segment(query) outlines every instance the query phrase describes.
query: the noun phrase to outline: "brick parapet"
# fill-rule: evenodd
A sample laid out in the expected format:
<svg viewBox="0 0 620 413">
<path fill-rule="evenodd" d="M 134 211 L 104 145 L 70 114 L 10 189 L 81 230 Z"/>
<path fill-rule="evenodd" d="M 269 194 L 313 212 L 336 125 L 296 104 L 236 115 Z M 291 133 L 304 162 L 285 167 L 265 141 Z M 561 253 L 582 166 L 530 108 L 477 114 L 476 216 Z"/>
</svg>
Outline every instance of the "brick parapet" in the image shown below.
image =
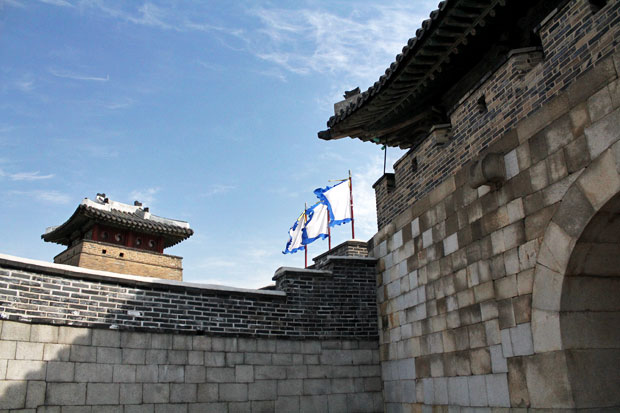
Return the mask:
<svg viewBox="0 0 620 413">
<path fill-rule="evenodd" d="M 620 19 L 620 4 L 613 1 L 594 15 L 587 1 L 572 0 L 564 4 L 562 8 L 552 13 L 539 28 L 538 33 L 542 45 L 543 61 L 539 50 L 520 50 L 508 55 L 506 62 L 493 72 L 484 76 L 478 86 L 470 90 L 458 104 L 449 111 L 453 138 L 447 145 L 436 146 L 432 139 L 425 140 L 419 147 L 406 153 L 395 165 L 395 177 L 383 177 L 375 186 L 378 228 L 382 228 L 419 200 L 423 198 L 447 178 L 465 166 L 497 140 L 514 129 L 518 122 L 531 116 L 543 105 L 548 105 L 563 91 L 568 90 L 578 77 L 586 79 L 583 83 L 598 82 L 590 86 L 601 87 L 605 79 L 587 74 L 620 48 L 618 44 Z M 480 114 L 479 98 L 485 96 L 486 110 Z M 387 184 L 392 178 L 394 183 L 393 187 Z"/>
<path fill-rule="evenodd" d="M 311 268 L 321 268 L 322 264 L 326 261 L 328 257 L 336 256 L 359 257 L 368 257 L 368 246 L 366 241 L 349 240 L 342 243 L 328 251 L 313 258 L 314 264 Z"/>
<path fill-rule="evenodd" d="M 3 318 L 41 323 L 166 332 L 181 332 L 191 334 L 212 334 L 257 337 L 341 339 L 377 339 L 374 259 L 351 260 L 350 257 L 330 258 L 324 271 L 300 270 L 286 271 L 276 274 L 276 290 L 248 290 L 151 279 L 146 277 L 128 276 L 67 266 L 0 256 L 0 297 Z"/>
<path fill-rule="evenodd" d="M 54 257 L 54 263 L 72 265 L 87 268 L 113 272 L 182 281 L 182 261 L 181 257 L 144 250 L 98 241 L 83 240 Z"/>
</svg>

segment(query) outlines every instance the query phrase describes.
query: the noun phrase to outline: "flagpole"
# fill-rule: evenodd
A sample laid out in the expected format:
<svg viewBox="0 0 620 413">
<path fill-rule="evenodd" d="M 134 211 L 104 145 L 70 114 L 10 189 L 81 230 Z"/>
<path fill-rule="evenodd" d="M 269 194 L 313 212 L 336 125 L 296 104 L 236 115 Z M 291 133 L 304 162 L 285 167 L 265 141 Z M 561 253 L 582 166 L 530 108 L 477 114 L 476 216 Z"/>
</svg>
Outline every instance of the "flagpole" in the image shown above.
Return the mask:
<svg viewBox="0 0 620 413">
<path fill-rule="evenodd" d="M 328 238 L 328 250 L 331 250 L 331 232 L 329 224 L 330 222 L 330 215 L 328 210 L 327 216 L 327 220 Z"/>
<path fill-rule="evenodd" d="M 352 183 L 351 171 L 349 169 L 349 178 L 350 194 L 351 206 L 350 204 L 351 212 L 351 216 L 352 234 L 352 239 L 355 239 L 354 224 L 353 204 L 353 200 Z"/>
<path fill-rule="evenodd" d="M 307 207 L 307 203 L 305 203 L 303 215 L 304 225 L 304 227 L 307 223 L 307 213 L 306 215 Z M 308 244 L 304 245 L 305 259 L 305 268 L 307 268 L 308 267 L 307 262 L 308 249 L 307 245 Z"/>
</svg>

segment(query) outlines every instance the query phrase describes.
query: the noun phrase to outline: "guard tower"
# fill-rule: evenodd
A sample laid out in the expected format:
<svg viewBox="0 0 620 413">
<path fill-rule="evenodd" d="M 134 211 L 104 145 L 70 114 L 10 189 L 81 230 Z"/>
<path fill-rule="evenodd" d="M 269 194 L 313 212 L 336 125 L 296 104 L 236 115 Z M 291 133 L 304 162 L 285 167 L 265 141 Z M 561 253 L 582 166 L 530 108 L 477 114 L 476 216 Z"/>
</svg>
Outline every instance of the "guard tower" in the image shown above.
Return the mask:
<svg viewBox="0 0 620 413">
<path fill-rule="evenodd" d="M 144 207 L 137 201 L 130 205 L 110 200 L 103 194 L 97 194 L 95 200 L 85 198 L 66 222 L 56 227 L 49 227 L 41 237 L 45 241 L 64 245 L 68 248 L 53 258 L 56 263 L 114 272 L 175 280 L 182 280 L 182 257 L 163 254 L 164 249 L 172 246 L 190 237 L 194 233 L 187 222 L 161 217 L 151 214 L 148 207 Z"/>
</svg>

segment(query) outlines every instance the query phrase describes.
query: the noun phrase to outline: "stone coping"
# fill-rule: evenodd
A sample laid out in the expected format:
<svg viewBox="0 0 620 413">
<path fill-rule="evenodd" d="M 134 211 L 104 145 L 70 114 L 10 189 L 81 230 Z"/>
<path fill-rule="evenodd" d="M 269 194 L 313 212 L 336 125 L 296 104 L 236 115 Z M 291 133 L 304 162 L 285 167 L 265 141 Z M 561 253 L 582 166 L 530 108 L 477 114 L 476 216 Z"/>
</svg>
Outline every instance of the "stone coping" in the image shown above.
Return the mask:
<svg viewBox="0 0 620 413">
<path fill-rule="evenodd" d="M 286 273 L 293 273 L 298 275 L 321 276 L 333 276 L 332 271 L 326 270 L 321 270 L 315 269 L 311 267 L 307 268 L 287 267 L 281 267 L 276 270 L 272 279 L 276 280 L 283 276 Z M 325 259 L 321 265 L 325 265 L 331 261 L 337 260 L 352 261 L 362 261 L 375 262 L 379 259 L 372 257 L 350 256 L 328 255 Z"/>
<path fill-rule="evenodd" d="M 24 271 L 39 272 L 52 275 L 56 275 L 68 277 L 117 283 L 125 285 L 156 287 L 177 290 L 196 290 L 205 292 L 222 293 L 248 294 L 269 297 L 286 297 L 286 293 L 282 291 L 272 290 L 260 290 L 240 288 L 210 284 L 206 284 L 160 279 L 135 275 L 128 275 L 67 265 L 63 264 L 59 264 L 13 256 L 0 253 L 0 268 L 10 268 Z"/>
</svg>

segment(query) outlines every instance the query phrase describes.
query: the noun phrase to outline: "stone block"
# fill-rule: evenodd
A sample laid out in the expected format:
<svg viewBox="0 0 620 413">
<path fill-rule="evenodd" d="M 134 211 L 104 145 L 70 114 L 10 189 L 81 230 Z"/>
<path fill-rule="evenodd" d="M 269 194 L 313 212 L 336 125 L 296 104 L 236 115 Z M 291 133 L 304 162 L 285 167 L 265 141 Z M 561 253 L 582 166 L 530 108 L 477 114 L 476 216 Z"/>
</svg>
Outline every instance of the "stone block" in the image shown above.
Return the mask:
<svg viewBox="0 0 620 413">
<path fill-rule="evenodd" d="M 144 366 L 140 365 L 135 366 L 136 368 L 136 381 L 146 383 L 156 383 L 158 380 L 158 366 L 155 364 L 148 364 Z"/>
<path fill-rule="evenodd" d="M 616 109 L 616 110 L 589 126 L 584 131 L 591 158 L 593 159 L 597 157 L 620 138 L 620 132 L 617 127 L 620 122 L 620 109 Z"/>
<path fill-rule="evenodd" d="M 95 363 L 97 358 L 97 351 L 96 353 L 97 348 L 85 345 L 72 345 L 70 351 L 70 355 L 69 360 L 75 362 L 82 362 Z M 62 326 L 61 331 L 62 333 Z"/>
<path fill-rule="evenodd" d="M 543 236 L 548 224 L 551 219 L 557 208 L 557 207 L 553 205 L 542 209 L 537 210 L 537 212 L 527 216 L 525 220 L 525 230 L 526 240 L 530 240 Z"/>
<path fill-rule="evenodd" d="M 500 329 L 503 329 L 515 326 L 514 310 L 513 309 L 512 300 L 509 298 L 497 302 L 498 306 L 498 317 L 499 325 Z"/>
<path fill-rule="evenodd" d="M 170 403 L 193 403 L 197 401 L 197 384 L 176 384 L 174 383 L 170 385 Z"/>
<path fill-rule="evenodd" d="M 502 349 L 503 355 L 505 358 L 512 357 L 514 356 L 512 346 L 512 342 L 510 337 L 510 333 L 509 329 L 501 329 L 500 332 Z"/>
<path fill-rule="evenodd" d="M 525 408 L 530 405 L 529 395 L 527 385 L 524 363 L 525 358 L 518 357 L 508 359 L 508 381 L 510 397 L 510 402 L 512 406 Z"/>
<path fill-rule="evenodd" d="M 7 380 L 45 380 L 46 372 L 46 362 L 30 360 L 8 360 L 6 375 Z"/>
<path fill-rule="evenodd" d="M 92 329 L 85 328 L 67 327 L 61 326 L 59 328 L 58 339 L 58 343 L 62 344 L 66 344 L 81 345 L 88 346 L 92 344 Z"/>
<path fill-rule="evenodd" d="M 519 295 L 530 294 L 532 293 L 533 283 L 534 269 L 523 271 L 517 274 L 517 287 Z"/>
<path fill-rule="evenodd" d="M 470 401 L 470 405 L 478 407 L 488 406 L 488 400 L 485 377 L 484 375 L 475 375 L 467 377 L 469 395 Z"/>
<path fill-rule="evenodd" d="M 525 358 L 524 357 L 527 386 L 532 408 L 540 408 L 550 406 L 557 408 L 571 408 L 575 406 L 571 394 L 570 385 L 567 372 L 565 353 L 559 352 L 549 352 Z"/>
<path fill-rule="evenodd" d="M 96 405 L 117 404 L 119 403 L 120 391 L 119 384 L 109 383 L 88 383 L 87 390 L 86 403 L 90 405 Z"/>
<path fill-rule="evenodd" d="M 549 224 L 545 233 L 544 240 L 539 250 L 538 257 L 538 262 L 542 265 L 537 265 L 536 274 L 539 272 L 539 267 L 543 266 L 555 273 L 562 273 L 566 267 L 572 251 L 575 244 L 576 240 L 569 235 L 560 227 L 552 221 Z M 534 281 L 534 289 L 538 288 L 538 282 L 540 277 L 536 275 Z"/>
<path fill-rule="evenodd" d="M 530 323 L 524 323 L 510 329 L 510 336 L 512 345 L 513 353 L 516 356 L 532 355 L 534 351 Z"/>
<path fill-rule="evenodd" d="M 222 401 L 248 401 L 248 384 L 236 383 L 224 383 L 219 385 L 219 399 Z"/>
<path fill-rule="evenodd" d="M 230 383 L 235 381 L 235 368 L 211 368 L 207 367 L 207 379 L 209 382 L 224 383 L 228 382 Z M 265 368 L 270 368 L 273 366 L 259 366 L 255 368 L 256 377 L 254 378 L 259 379 L 265 379 L 271 377 L 266 377 L 267 375 L 263 373 Z M 282 367 L 282 376 L 278 378 L 285 378 L 285 373 Z"/>
<path fill-rule="evenodd" d="M 187 413 L 188 409 L 187 405 L 185 404 L 157 404 L 153 407 L 155 407 L 155 413 Z M 232 406 L 229 411 L 233 411 Z"/>
<path fill-rule="evenodd" d="M 218 391 L 218 384 L 212 383 L 199 383 L 197 391 L 197 402 L 213 402 L 218 401 L 219 394 Z"/>
<path fill-rule="evenodd" d="M 484 323 L 485 332 L 486 336 L 486 344 L 489 345 L 499 344 L 501 341 L 498 319 L 492 319 L 485 322 Z"/>
<path fill-rule="evenodd" d="M 16 341 L 0 341 L 0 359 L 15 359 L 17 343 Z"/>
<path fill-rule="evenodd" d="M 113 382 L 118 383 L 132 383 L 136 381 L 136 365 L 114 365 L 113 370 Z"/>
<path fill-rule="evenodd" d="M 485 376 L 486 388 L 487 388 L 488 402 L 489 406 L 494 407 L 510 407 L 510 400 L 507 376 L 504 372 L 499 374 L 490 374 Z"/>
<path fill-rule="evenodd" d="M 8 413 L 8 409 L 21 409 L 25 407 L 26 403 L 27 386 L 28 382 L 26 381 L 0 381 L 0 398 L 0 409 L 4 409 Z"/>
<path fill-rule="evenodd" d="M 41 324 L 31 325 L 30 341 L 40 343 L 56 343 L 58 339 L 58 326 L 53 326 Z"/>
<path fill-rule="evenodd" d="M 145 364 L 146 350 L 142 349 L 134 349 L 122 348 L 122 362 L 125 364 Z"/>
<path fill-rule="evenodd" d="M 92 412 L 90 413 L 122 413 L 125 411 L 124 410 L 123 406 L 103 405 L 95 405 L 97 406 L 92 406 Z"/>
<path fill-rule="evenodd" d="M 169 350 L 168 353 L 168 364 L 183 364 L 183 365 L 187 364 L 188 354 L 189 353 L 185 350 Z"/>
<path fill-rule="evenodd" d="M 467 377 L 449 377 L 448 380 L 448 391 L 449 401 L 451 405 L 465 406 L 469 406 L 470 404 L 468 381 Z"/>
<path fill-rule="evenodd" d="M 495 295 L 498 299 L 502 300 L 508 298 L 515 297 L 517 294 L 517 287 L 516 274 L 511 274 L 499 279 L 494 281 Z"/>
<path fill-rule="evenodd" d="M 502 346 L 498 344 L 499 345 L 493 345 L 489 347 L 490 354 L 491 358 L 491 365 L 493 373 L 504 373 L 508 372 L 507 361 L 503 354 Z"/>
<path fill-rule="evenodd" d="M 172 339 L 172 349 L 177 350 L 192 350 L 193 338 L 194 337 L 186 335 L 174 335 Z M 223 337 L 224 342 L 230 341 L 234 341 L 235 348 L 228 351 L 236 351 L 236 338 L 232 338 L 228 339 Z M 141 342 L 136 343 L 141 345 Z M 140 348 L 146 348 L 144 347 L 137 347 Z"/>
<path fill-rule="evenodd" d="M 86 384 L 82 383 L 48 383 L 46 390 L 46 403 L 49 405 L 71 406 L 78 405 L 84 405 L 86 401 Z"/>
<path fill-rule="evenodd" d="M 588 165 L 590 161 L 590 155 L 584 134 L 567 145 L 564 149 L 564 155 L 567 171 L 570 174 L 580 170 Z"/>
<path fill-rule="evenodd" d="M 276 400 L 275 405 L 275 412 L 280 413 L 296 412 L 300 410 L 299 396 L 288 396 L 286 397 L 280 397 Z"/>
<path fill-rule="evenodd" d="M 188 362 L 186 362 L 190 365 L 204 365 L 204 351 L 196 351 L 192 350 L 187 352 Z"/>
<path fill-rule="evenodd" d="M 506 180 L 509 180 L 520 172 L 519 170 L 519 166 L 516 149 L 515 149 L 504 155 L 504 160 Z"/>
<path fill-rule="evenodd" d="M 490 353 L 487 347 L 475 349 L 470 351 L 470 356 L 471 370 L 472 374 L 476 375 L 483 374 L 487 374 L 491 373 L 491 364 Z"/>
<path fill-rule="evenodd" d="M 46 382 L 72 382 L 74 379 L 74 363 L 66 362 L 57 362 L 51 361 L 47 363 L 46 376 Z"/>
<path fill-rule="evenodd" d="M 144 383 L 143 386 L 143 403 L 168 403 L 170 400 L 170 385 L 167 383 Z"/>
<path fill-rule="evenodd" d="M 534 351 L 537 353 L 549 351 L 556 351 L 562 348 L 561 340 L 559 312 L 553 311 L 548 311 L 533 308 L 532 313 L 532 323 L 531 323 L 534 346 Z"/>
<path fill-rule="evenodd" d="M 37 408 L 45 403 L 46 385 L 45 381 L 29 381 L 27 386 L 27 390 L 25 408 Z"/>
<path fill-rule="evenodd" d="M 497 302 L 493 301 L 487 301 L 480 304 L 481 314 L 481 320 L 484 321 L 490 320 L 498 317 L 499 313 L 498 312 L 498 307 Z"/>
<path fill-rule="evenodd" d="M 195 365 L 185 366 L 185 383 L 201 383 L 205 381 L 206 373 L 206 367 L 202 366 Z"/>
<path fill-rule="evenodd" d="M 596 122 L 597 121 L 612 111 L 614 106 L 613 105 L 611 95 L 608 87 L 604 87 L 589 98 L 587 100 L 587 105 L 589 116 L 592 122 Z"/>
<path fill-rule="evenodd" d="M 516 324 L 528 323 L 531 319 L 531 296 L 532 295 L 528 294 L 513 298 L 513 308 L 515 319 Z"/>
<path fill-rule="evenodd" d="M 2 326 L 2 330 L 0 334 L 0 338 L 3 340 L 20 341 L 30 341 L 31 325 L 24 323 L 9 321 L 4 321 Z"/>
<path fill-rule="evenodd" d="M 120 393 L 119 402 L 121 405 L 138 404 L 142 403 L 142 383 L 135 383 L 133 384 L 129 383 L 120 386 Z"/>
<path fill-rule="evenodd" d="M 44 345 L 43 343 L 21 342 L 17 342 L 15 358 L 21 360 L 43 360 L 43 353 Z"/>
<path fill-rule="evenodd" d="M 151 349 L 172 349 L 172 336 L 168 334 L 151 334 Z"/>
<path fill-rule="evenodd" d="M 178 365 L 158 365 L 158 382 L 172 382 L 181 383 L 185 381 L 184 374 L 184 366 Z"/>
<path fill-rule="evenodd" d="M 111 382 L 113 375 L 113 365 L 101 365 L 94 363 L 75 363 L 75 381 L 80 382 Z"/>
<path fill-rule="evenodd" d="M 568 173 L 564 155 L 564 151 L 561 150 L 554 153 L 547 158 L 547 162 L 549 182 L 552 183 L 557 181 L 565 177 Z"/>
<path fill-rule="evenodd" d="M 140 405 L 128 405 L 124 406 L 125 412 L 123 413 L 154 413 L 155 409 L 153 404 L 144 404 Z"/>
<path fill-rule="evenodd" d="M 219 352 L 205 352 L 205 365 L 208 367 L 222 367 L 226 365 L 225 354 L 227 353 Z M 271 363 L 271 354 L 269 360 Z M 255 354 L 260 354 L 259 352 Z"/>
</svg>

